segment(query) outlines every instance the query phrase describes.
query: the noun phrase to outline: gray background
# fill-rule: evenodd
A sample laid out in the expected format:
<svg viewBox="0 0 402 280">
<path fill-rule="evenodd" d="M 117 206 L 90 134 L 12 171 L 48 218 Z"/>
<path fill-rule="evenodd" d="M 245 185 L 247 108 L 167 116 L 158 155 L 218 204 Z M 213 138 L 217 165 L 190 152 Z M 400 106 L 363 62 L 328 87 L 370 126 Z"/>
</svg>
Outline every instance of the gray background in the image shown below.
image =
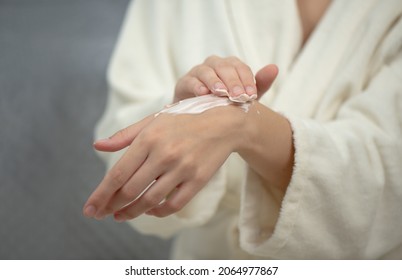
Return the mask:
<svg viewBox="0 0 402 280">
<path fill-rule="evenodd" d="M 128 3 L 128 0 L 0 0 L 0 200 L 0 259 L 167 259 L 170 243 L 156 238 L 140 236 L 126 224 L 115 223 L 111 219 L 100 222 L 84 218 L 81 213 L 83 203 L 104 174 L 104 166 L 92 151 L 93 129 L 105 106 L 107 87 L 104 74 Z"/>
</svg>

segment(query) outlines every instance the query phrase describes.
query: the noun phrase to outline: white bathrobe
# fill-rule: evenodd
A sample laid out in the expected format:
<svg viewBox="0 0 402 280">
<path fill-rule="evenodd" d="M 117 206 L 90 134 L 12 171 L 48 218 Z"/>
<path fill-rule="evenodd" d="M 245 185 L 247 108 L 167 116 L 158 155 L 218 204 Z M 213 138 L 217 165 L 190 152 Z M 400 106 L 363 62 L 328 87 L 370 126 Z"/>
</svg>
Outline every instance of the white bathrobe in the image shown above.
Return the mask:
<svg viewBox="0 0 402 280">
<path fill-rule="evenodd" d="M 96 137 L 104 138 L 152 113 L 159 111 L 164 105 L 172 102 L 174 86 L 179 78 L 210 55 L 237 56 L 256 71 L 268 63 L 276 63 L 281 71 L 272 88 L 262 98 L 260 102 L 287 117 L 293 129 L 295 150 L 295 163 L 292 177 L 283 201 L 278 194 L 263 187 L 259 178 L 237 154 L 233 154 L 200 193 L 180 212 L 163 219 L 144 215 L 129 223 L 141 232 L 164 237 L 176 236 L 171 257 L 182 259 L 224 259 L 247 258 L 296 259 L 355 259 L 402 258 L 402 0 L 334 0 L 306 44 L 302 47 L 302 30 L 295 0 L 195 0 L 191 1 L 169 0 L 136 0 L 129 8 L 118 43 L 111 61 L 108 77 L 111 89 L 106 110 L 97 127 Z M 118 153 L 101 153 L 110 168 L 122 154 Z"/>
</svg>

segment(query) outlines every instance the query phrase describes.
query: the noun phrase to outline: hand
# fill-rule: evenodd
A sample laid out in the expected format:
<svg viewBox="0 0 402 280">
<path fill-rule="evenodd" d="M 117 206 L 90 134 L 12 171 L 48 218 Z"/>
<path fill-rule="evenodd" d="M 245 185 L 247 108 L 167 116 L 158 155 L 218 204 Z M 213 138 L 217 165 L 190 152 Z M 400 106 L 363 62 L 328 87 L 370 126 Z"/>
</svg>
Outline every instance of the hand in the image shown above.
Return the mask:
<svg viewBox="0 0 402 280">
<path fill-rule="evenodd" d="M 194 67 L 184 76 L 180 79 L 176 85 L 175 91 L 174 102 L 196 96 L 212 93 L 219 93 L 226 90 L 230 96 L 235 97 L 246 94 L 250 96 L 256 95 L 259 99 L 269 88 L 278 74 L 278 68 L 272 64 L 267 65 L 257 72 L 255 79 L 250 67 L 235 57 L 222 58 L 217 56 L 210 56 L 203 63 Z"/>
<path fill-rule="evenodd" d="M 84 215 L 100 219 L 113 212 L 116 220 L 121 221 L 134 218 L 144 213 L 152 214 L 159 217 L 163 217 L 178 211 L 188 203 L 194 196 L 209 180 L 232 152 L 236 150 L 244 139 L 241 128 L 245 127 L 246 113 L 236 106 L 227 106 L 209 110 L 201 114 L 192 115 L 188 114 L 178 115 L 162 114 L 157 117 L 150 116 L 140 122 L 121 130 L 109 139 L 95 142 L 94 146 L 97 150 L 112 152 L 130 145 L 124 155 L 110 170 L 88 200 L 84 207 Z"/>
</svg>

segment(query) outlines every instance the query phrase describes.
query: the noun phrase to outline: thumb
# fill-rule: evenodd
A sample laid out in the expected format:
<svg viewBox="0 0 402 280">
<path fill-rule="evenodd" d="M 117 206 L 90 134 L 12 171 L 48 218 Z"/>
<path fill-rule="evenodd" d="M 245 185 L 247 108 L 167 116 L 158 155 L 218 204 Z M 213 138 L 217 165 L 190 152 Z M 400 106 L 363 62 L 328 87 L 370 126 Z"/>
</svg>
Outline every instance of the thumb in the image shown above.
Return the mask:
<svg viewBox="0 0 402 280">
<path fill-rule="evenodd" d="M 114 134 L 108 138 L 97 140 L 92 144 L 94 148 L 99 151 L 110 152 L 114 152 L 122 149 L 130 145 L 138 134 L 141 132 L 144 127 L 154 119 L 154 115 L 151 115 L 137 123 L 131 125 L 118 131 Z"/>
<path fill-rule="evenodd" d="M 273 64 L 269 64 L 264 67 L 258 71 L 255 77 L 256 81 L 258 99 L 262 97 L 262 96 L 271 86 L 276 78 L 278 74 L 279 70 L 277 66 Z"/>
</svg>

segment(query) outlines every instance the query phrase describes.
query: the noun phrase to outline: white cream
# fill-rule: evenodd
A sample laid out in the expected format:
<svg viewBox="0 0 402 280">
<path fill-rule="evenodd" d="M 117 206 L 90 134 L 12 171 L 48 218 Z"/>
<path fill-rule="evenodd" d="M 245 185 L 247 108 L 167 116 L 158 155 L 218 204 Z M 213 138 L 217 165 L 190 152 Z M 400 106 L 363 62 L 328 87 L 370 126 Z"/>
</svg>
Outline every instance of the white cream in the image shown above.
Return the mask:
<svg viewBox="0 0 402 280">
<path fill-rule="evenodd" d="M 209 94 L 201 96 L 195 97 L 182 100 L 178 102 L 167 106 L 156 114 L 155 113 L 155 117 L 162 113 L 179 114 L 198 114 L 210 109 L 218 107 L 232 105 L 237 106 L 245 111 L 243 112 L 248 112 L 251 102 L 255 98 L 251 99 L 252 98 L 248 97 L 246 102 L 244 98 L 234 101 L 225 95 L 226 96 L 218 96 L 214 94 Z"/>
<path fill-rule="evenodd" d="M 214 92 L 215 95 L 220 96 L 224 96 L 228 97 L 231 101 L 238 103 L 244 103 L 249 102 L 257 98 L 257 96 L 256 94 L 249 96 L 248 94 L 244 93 L 237 96 L 230 96 L 227 90 L 223 89 L 216 89 Z"/>
</svg>

